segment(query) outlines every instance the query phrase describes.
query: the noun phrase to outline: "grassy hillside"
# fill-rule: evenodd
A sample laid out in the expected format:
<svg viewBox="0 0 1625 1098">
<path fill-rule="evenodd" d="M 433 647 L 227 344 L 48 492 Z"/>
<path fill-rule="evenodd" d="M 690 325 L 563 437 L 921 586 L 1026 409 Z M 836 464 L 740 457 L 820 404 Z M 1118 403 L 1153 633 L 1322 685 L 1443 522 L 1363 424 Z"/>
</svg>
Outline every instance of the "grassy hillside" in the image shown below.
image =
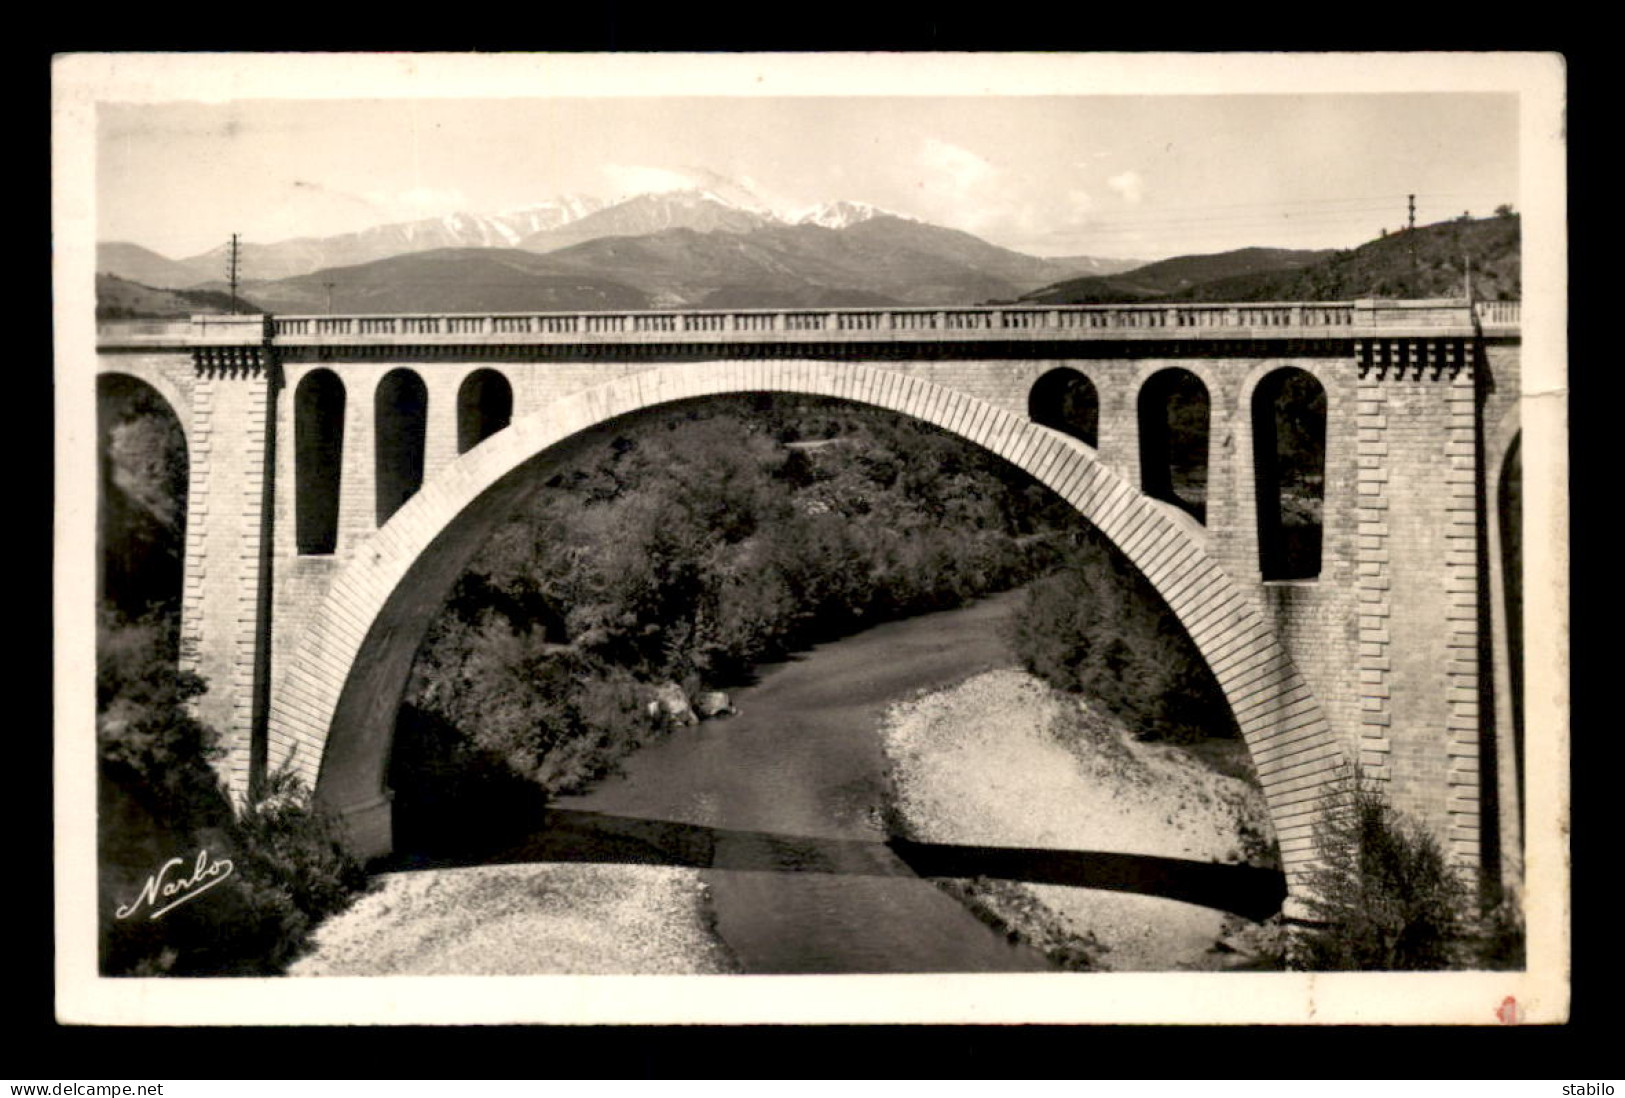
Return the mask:
<svg viewBox="0 0 1625 1098">
<path fill-rule="evenodd" d="M 174 290 L 158 289 L 109 274 L 96 274 L 96 320 L 184 318 L 194 314 L 230 313 L 232 303 L 229 293 L 210 290 Z M 259 312 L 259 306 L 239 295 L 237 312 Z"/>
<path fill-rule="evenodd" d="M 1116 276 L 1070 280 L 1030 293 L 1022 300 L 1037 304 L 1088 304 L 1177 301 L 1353 300 L 1363 298 L 1423 298 L 1464 296 L 1464 267 L 1471 266 L 1474 294 L 1480 299 L 1514 299 L 1521 296 L 1520 218 L 1515 214 L 1489 218 L 1456 220 L 1387 235 L 1351 250 L 1324 252 L 1294 252 L 1276 249 L 1253 248 L 1207 256 L 1178 257 Z"/>
<path fill-rule="evenodd" d="M 1521 219 L 1517 215 L 1445 222 L 1387 235 L 1353 250 L 1336 252 L 1322 262 L 1298 271 L 1275 271 L 1212 281 L 1169 296 L 1168 300 L 1217 301 L 1299 300 L 1352 300 L 1362 298 L 1416 298 L 1459 297 L 1464 295 L 1464 268 L 1471 266 L 1474 296 L 1480 299 L 1515 299 L 1521 297 Z"/>
<path fill-rule="evenodd" d="M 1215 254 L 1180 256 L 1154 263 L 1120 274 L 1072 279 L 1029 293 L 1022 300 L 1036 304 L 1081 304 L 1127 302 L 1165 298 L 1219 279 L 1268 275 L 1310 267 L 1336 253 L 1253 247 Z"/>
<path fill-rule="evenodd" d="M 526 311 L 643 309 L 650 305 L 647 295 L 614 279 L 562 270 L 550 257 L 513 249 L 477 248 L 446 249 L 403 255 L 350 267 L 328 268 L 305 275 L 254 285 L 251 292 L 272 312 L 318 313 L 327 311 L 330 298 L 333 311 L 343 313 L 446 311 Z"/>
</svg>

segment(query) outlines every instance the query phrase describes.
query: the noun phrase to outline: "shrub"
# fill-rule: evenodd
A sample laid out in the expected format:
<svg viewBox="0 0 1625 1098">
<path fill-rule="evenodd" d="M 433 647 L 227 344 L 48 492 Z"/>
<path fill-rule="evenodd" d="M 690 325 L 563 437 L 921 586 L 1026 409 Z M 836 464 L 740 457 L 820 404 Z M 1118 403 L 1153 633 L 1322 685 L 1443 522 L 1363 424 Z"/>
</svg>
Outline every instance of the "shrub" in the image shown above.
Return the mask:
<svg viewBox="0 0 1625 1098">
<path fill-rule="evenodd" d="M 336 823 L 314 807 L 309 794 L 288 773 L 273 775 L 255 801 L 236 814 L 210 763 L 221 755 L 216 733 L 189 712 L 189 702 L 206 688 L 202 678 L 175 669 L 172 631 L 160 620 L 125 621 L 108 609 L 98 622 L 99 874 L 102 971 L 110 975 L 275 975 L 304 948 L 314 924 L 345 906 L 366 881 L 362 865 L 345 851 Z M 174 858 L 181 860 L 165 881 L 188 875 L 201 852 L 212 862 L 231 862 L 230 875 L 154 919 L 152 905 L 134 905 L 148 880 Z"/>
<path fill-rule="evenodd" d="M 284 769 L 270 775 L 258 795 L 237 815 L 230 832 L 243 861 L 239 866 L 245 877 L 285 892 L 296 909 L 314 923 L 348 907 L 354 894 L 367 886 L 364 866 L 347 848 L 339 820 L 314 805 L 311 792 L 290 772 Z"/>
<path fill-rule="evenodd" d="M 102 967 L 108 975 L 276 975 L 307 947 L 311 930 L 323 919 L 344 909 L 367 884 L 363 865 L 346 850 L 335 821 L 312 805 L 309 793 L 286 773 L 271 777 L 264 795 L 221 824 L 197 828 L 177 827 L 167 819 L 144 812 L 130 792 L 103 778 Z M 208 890 L 154 918 L 149 907 L 121 918 L 148 878 L 173 857 L 182 861 L 167 879 L 187 875 L 201 852 L 213 863 L 230 863 L 229 875 Z M 117 843 L 107 841 L 115 827 Z"/>
<path fill-rule="evenodd" d="M 1060 689 L 1097 698 L 1142 739 L 1187 743 L 1209 737 L 1234 737 L 1234 725 L 1218 687 L 1193 644 L 1152 587 L 1120 554 L 1093 536 L 1081 540 L 1055 572 L 1033 584 L 1011 627 L 1013 648 L 1026 669 Z"/>
<path fill-rule="evenodd" d="M 1322 802 L 1322 814 L 1313 836 L 1320 864 L 1310 873 L 1308 906 L 1319 926 L 1303 932 L 1294 948 L 1295 967 L 1328 970 L 1433 970 L 1462 966 L 1468 928 L 1468 887 L 1449 863 L 1438 841 L 1425 829 L 1392 808 L 1377 785 L 1365 779 L 1357 767 L 1345 765 Z"/>
</svg>

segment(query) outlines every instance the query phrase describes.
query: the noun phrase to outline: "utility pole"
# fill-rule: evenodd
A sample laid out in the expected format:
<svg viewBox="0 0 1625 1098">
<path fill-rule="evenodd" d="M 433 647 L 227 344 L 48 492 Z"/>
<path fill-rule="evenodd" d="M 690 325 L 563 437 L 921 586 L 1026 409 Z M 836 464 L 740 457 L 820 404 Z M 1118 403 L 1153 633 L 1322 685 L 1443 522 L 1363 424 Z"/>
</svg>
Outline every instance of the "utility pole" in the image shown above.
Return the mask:
<svg viewBox="0 0 1625 1098">
<path fill-rule="evenodd" d="M 239 234 L 233 233 L 230 242 L 227 259 L 227 277 L 230 289 L 231 303 L 231 313 L 238 313 L 238 286 L 240 265 L 239 244 Z"/>
<path fill-rule="evenodd" d="M 1418 277 L 1418 268 L 1416 251 L 1415 224 L 1415 195 L 1411 193 L 1408 197 L 1408 223 L 1407 228 L 1408 244 L 1413 282 L 1413 293 L 1418 292 L 1415 285 Z"/>
<path fill-rule="evenodd" d="M 328 315 L 332 315 L 333 309 L 332 291 L 336 283 L 333 281 L 324 281 L 323 285 L 326 291 L 326 296 L 327 304 L 326 311 Z"/>
</svg>

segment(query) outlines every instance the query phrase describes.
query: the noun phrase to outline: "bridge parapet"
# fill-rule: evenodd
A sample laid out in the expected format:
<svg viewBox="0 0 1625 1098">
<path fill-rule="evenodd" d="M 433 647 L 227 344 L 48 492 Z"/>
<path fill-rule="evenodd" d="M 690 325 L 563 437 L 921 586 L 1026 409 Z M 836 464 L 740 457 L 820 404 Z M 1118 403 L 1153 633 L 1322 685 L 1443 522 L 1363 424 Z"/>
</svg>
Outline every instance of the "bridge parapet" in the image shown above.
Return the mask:
<svg viewBox="0 0 1625 1098">
<path fill-rule="evenodd" d="M 198 315 L 187 321 L 111 321 L 98 324 L 98 345 L 103 349 L 271 344 L 286 347 L 347 345 L 500 344 L 615 344 L 885 342 L 1068 341 L 1350 339 L 1379 332 L 1386 337 L 1471 335 L 1477 327 L 1515 335 L 1520 323 L 1519 303 L 1435 299 L 1216 304 L 1077 306 L 985 306 L 944 309 L 904 308 L 587 312 L 519 312 L 312 315 Z"/>
<path fill-rule="evenodd" d="M 1487 331 L 1517 331 L 1521 326 L 1521 301 L 1483 301 L 1475 302 L 1475 314 L 1481 328 Z"/>
</svg>

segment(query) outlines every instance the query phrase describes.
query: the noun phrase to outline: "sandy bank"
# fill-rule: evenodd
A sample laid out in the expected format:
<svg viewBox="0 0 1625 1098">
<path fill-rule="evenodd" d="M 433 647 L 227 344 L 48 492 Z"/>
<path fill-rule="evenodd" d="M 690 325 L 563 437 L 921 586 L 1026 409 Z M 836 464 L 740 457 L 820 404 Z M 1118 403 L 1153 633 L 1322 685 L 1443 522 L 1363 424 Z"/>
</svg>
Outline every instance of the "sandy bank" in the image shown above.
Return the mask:
<svg viewBox="0 0 1625 1098">
<path fill-rule="evenodd" d="M 1266 806 L 1257 788 L 1209 770 L 1175 747 L 1137 742 L 1114 721 L 1021 671 L 995 671 L 893 708 L 883 729 L 894 789 L 894 811 L 913 838 L 928 842 L 1130 853 L 1230 864 L 1251 860 L 1272 842 Z M 1125 971 L 1238 968 L 1258 964 L 1249 945 L 1258 934 L 1235 915 L 1159 897 L 1072 887 L 977 880 L 955 883 L 952 888 L 990 920 L 1004 924 L 1058 959 L 1091 969 Z"/>
<path fill-rule="evenodd" d="M 373 891 L 317 931 L 315 952 L 296 963 L 289 972 L 296 976 L 350 975 L 704 974 L 734 972 L 734 963 L 712 934 L 705 891 L 696 870 L 630 865 L 512 865 L 381 874 Z"/>
</svg>

